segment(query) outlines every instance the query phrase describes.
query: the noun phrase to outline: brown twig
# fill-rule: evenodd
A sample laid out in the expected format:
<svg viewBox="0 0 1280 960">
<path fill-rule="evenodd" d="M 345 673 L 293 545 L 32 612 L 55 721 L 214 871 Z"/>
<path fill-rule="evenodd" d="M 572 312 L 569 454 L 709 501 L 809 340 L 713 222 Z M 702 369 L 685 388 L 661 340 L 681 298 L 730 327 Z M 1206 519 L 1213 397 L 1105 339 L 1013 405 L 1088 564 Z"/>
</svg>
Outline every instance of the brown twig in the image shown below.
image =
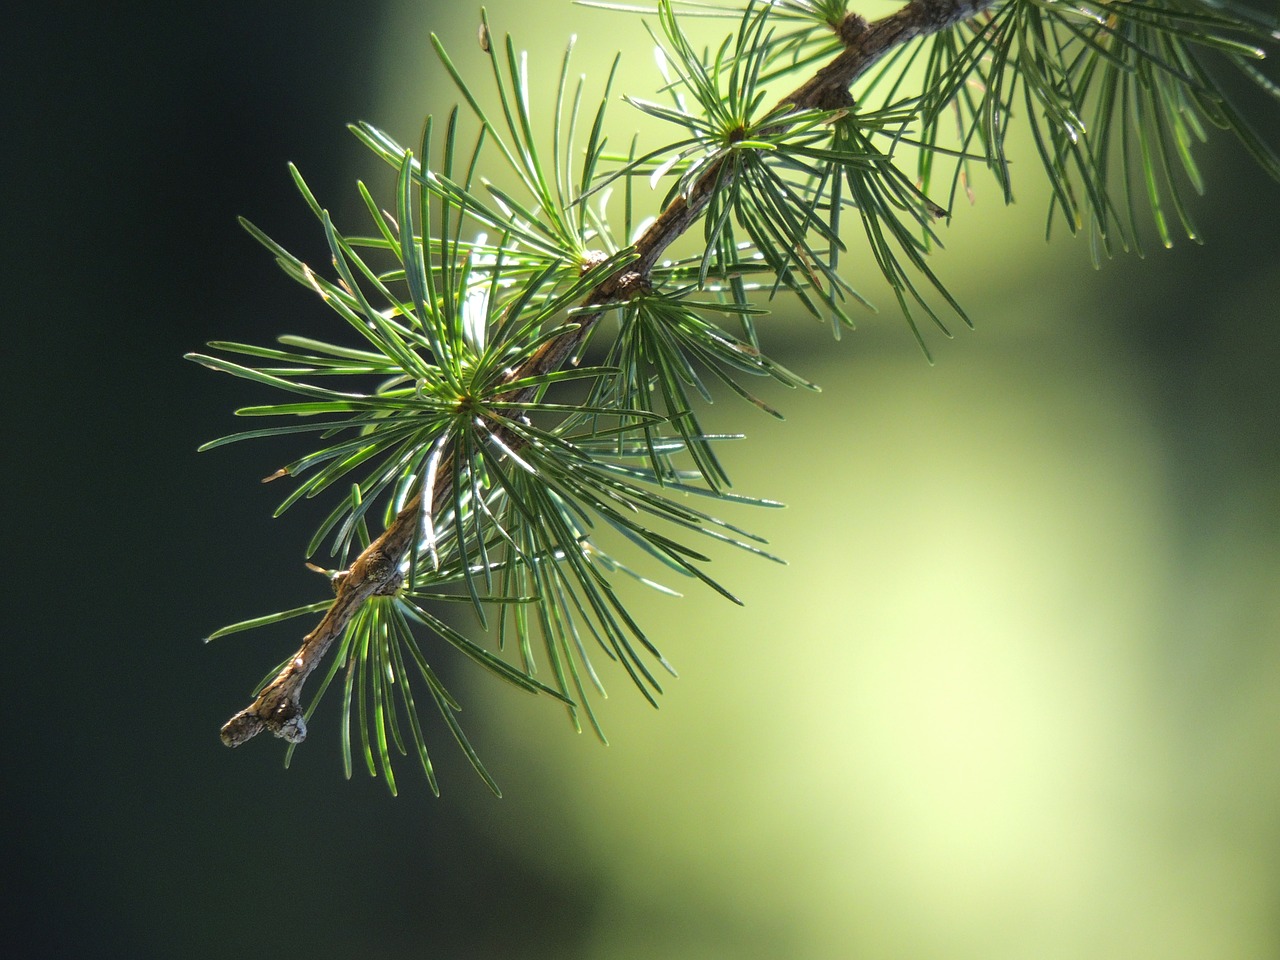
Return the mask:
<svg viewBox="0 0 1280 960">
<path fill-rule="evenodd" d="M 421 493 L 410 499 L 383 533 L 335 581 L 336 598 L 316 627 L 305 637 L 297 653 L 247 708 L 234 715 L 221 729 L 222 743 L 236 747 L 265 730 L 294 743 L 305 739 L 306 729 L 300 698 L 304 683 L 363 604 L 373 596 L 394 592 L 400 581 L 399 567 L 420 528 Z M 894 13 L 870 23 L 857 14 L 848 14 L 835 30 L 846 48 L 801 86 L 779 102 L 797 110 L 851 107 L 850 85 L 894 47 L 969 19 L 994 4 L 997 0 L 913 0 Z M 711 165 L 686 192 L 668 205 L 633 246 L 638 259 L 600 283 L 588 297 L 575 329 L 546 343 L 510 376 L 512 381 L 558 369 L 576 353 L 607 306 L 627 300 L 638 287 L 643 287 L 662 253 L 702 215 L 715 190 L 724 186 L 720 161 Z M 439 469 L 431 503 L 445 502 L 451 492 L 452 470 Z M 515 402 L 529 399 L 521 393 L 511 398 Z"/>
</svg>

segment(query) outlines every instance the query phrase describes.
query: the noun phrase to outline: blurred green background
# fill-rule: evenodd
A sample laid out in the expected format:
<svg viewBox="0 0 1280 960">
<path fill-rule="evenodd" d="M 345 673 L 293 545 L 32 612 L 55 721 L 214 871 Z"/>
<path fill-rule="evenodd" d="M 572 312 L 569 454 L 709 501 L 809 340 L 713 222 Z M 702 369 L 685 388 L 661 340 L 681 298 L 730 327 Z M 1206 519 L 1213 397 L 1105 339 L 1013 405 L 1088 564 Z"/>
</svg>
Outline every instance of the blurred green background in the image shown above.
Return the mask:
<svg viewBox="0 0 1280 960">
<path fill-rule="evenodd" d="M 443 671 L 468 707 L 463 720 L 507 797 L 491 798 L 440 729 L 430 732 L 445 794 L 438 801 L 410 774 L 393 801 L 378 781 L 342 779 L 332 702 L 286 774 L 275 741 L 225 751 L 215 733 L 264 670 L 293 648 L 289 632 L 199 644 L 214 626 L 316 595 L 299 553 L 317 513 L 268 520 L 281 492 L 256 482 L 281 462 L 266 444 L 195 455 L 198 443 L 228 431 L 246 388 L 179 359 L 209 339 L 261 341 L 329 322 L 234 223 L 243 213 L 311 262 L 325 262 L 323 239 L 284 171 L 291 159 L 348 228 L 360 226 L 354 179 L 381 173 L 341 125 L 366 118 L 411 143 L 423 116 L 457 99 L 426 43 L 433 29 L 473 68 L 480 65 L 473 8 L 420 2 L 228 4 L 50 7 L 20 16 L 3 44 L 7 462 L 5 874 L 21 957 L 221 958 L 263 953 L 326 958 L 1247 958 L 1280 956 L 1280 658 L 1280 191 L 1222 140 L 1204 150 L 1211 191 L 1193 210 L 1208 241 L 1091 268 L 1083 242 L 1042 243 L 1044 198 L 1029 164 L 1013 209 L 980 182 L 977 209 L 961 208 L 936 266 L 978 322 L 951 341 L 930 335 L 937 365 L 926 365 L 890 303 L 835 346 L 824 328 L 780 310 L 767 346 L 825 392 L 766 396 L 789 416 L 782 425 L 731 399 L 714 405 L 710 425 L 749 434 L 726 458 L 741 492 L 785 500 L 788 510 L 734 516 L 768 536 L 787 568 L 726 554 L 715 565 L 746 608 L 691 590 L 683 601 L 637 595 L 652 633 L 679 670 L 655 713 L 614 673 L 601 711 L 612 745 L 573 734 L 561 711 L 446 660 Z M 575 64 L 596 76 L 621 43 L 626 59 L 617 90 L 652 91 L 651 47 L 636 21 L 557 3 L 489 3 L 496 33 L 511 30 L 549 90 L 567 34 L 579 33 Z M 1269 142 L 1280 142 L 1278 113 L 1241 89 Z M 621 103 L 612 118 L 624 136 L 637 125 Z"/>
</svg>

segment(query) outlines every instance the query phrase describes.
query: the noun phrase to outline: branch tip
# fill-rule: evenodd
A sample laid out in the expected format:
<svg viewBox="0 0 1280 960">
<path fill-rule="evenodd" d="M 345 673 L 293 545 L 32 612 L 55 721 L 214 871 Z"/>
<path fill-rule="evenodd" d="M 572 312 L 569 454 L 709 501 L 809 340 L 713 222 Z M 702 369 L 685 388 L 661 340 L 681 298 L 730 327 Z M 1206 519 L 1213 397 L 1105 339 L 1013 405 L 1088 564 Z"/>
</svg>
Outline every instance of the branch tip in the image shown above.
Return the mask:
<svg viewBox="0 0 1280 960">
<path fill-rule="evenodd" d="M 264 727 L 262 720 L 255 715 L 246 710 L 235 715 L 221 728 L 220 737 L 223 744 L 229 747 L 237 747 L 260 733 Z"/>
<path fill-rule="evenodd" d="M 275 736 L 291 743 L 299 743 L 306 739 L 307 732 L 306 723 L 299 705 L 292 700 L 285 700 L 263 715 L 264 705 L 261 700 L 231 718 L 221 729 L 220 736 L 223 745 L 234 748 L 241 745 L 266 730 L 270 730 Z"/>
</svg>

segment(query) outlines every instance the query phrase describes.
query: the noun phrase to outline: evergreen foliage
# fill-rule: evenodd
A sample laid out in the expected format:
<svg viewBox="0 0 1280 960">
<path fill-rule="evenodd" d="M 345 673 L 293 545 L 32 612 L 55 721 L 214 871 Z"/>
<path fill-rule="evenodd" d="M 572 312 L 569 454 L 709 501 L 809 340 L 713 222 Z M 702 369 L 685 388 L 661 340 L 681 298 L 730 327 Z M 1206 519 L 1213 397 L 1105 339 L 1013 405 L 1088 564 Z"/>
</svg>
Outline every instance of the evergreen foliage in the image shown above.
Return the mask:
<svg viewBox="0 0 1280 960">
<path fill-rule="evenodd" d="M 1269 174 L 1280 179 L 1280 159 L 1226 99 L 1221 78 L 1230 70 L 1280 98 L 1258 63 L 1277 40 L 1276 21 L 1226 0 L 917 0 L 870 24 L 839 0 L 753 0 L 744 8 L 661 0 L 652 11 L 599 2 L 626 17 L 640 12 L 659 52 L 660 90 L 654 99 L 624 96 L 630 107 L 672 125 L 669 143 L 611 151 L 604 134 L 606 109 L 617 107 L 612 70 L 598 91 L 570 79 L 571 46 L 546 92 L 532 86 L 527 56 L 482 17 L 479 39 L 489 58 L 496 113 L 435 37 L 432 43 L 481 132 L 464 142 L 458 107 L 441 123 L 428 118 L 416 153 L 366 123 L 351 129 L 395 174 L 395 196 L 380 200 L 358 183 L 370 220 L 365 233 L 342 233 L 296 169 L 292 177 L 323 230 L 333 261 L 316 271 L 246 220 L 245 226 L 286 272 L 348 323 L 354 336 L 341 345 L 289 334 L 272 347 L 220 342 L 191 360 L 290 395 L 236 412 L 273 423 L 208 442 L 202 449 L 251 438 L 314 434 L 315 448 L 270 477 L 298 478 L 276 512 L 325 493 L 333 502 L 305 549 L 328 568 L 335 596 L 219 629 L 211 638 L 304 616 L 323 615 L 298 652 L 272 671 L 222 735 L 233 746 L 266 729 L 297 744 L 320 698 L 335 684 L 348 776 L 356 755 L 395 792 L 394 758 L 414 756 L 437 791 L 420 707 L 430 701 L 483 780 L 498 791 L 457 722 L 458 705 L 430 664 L 441 640 L 501 679 L 561 703 L 576 726 L 584 719 L 603 737 L 590 701 L 604 687 L 599 661 L 614 661 L 654 705 L 667 662 L 614 587 L 620 575 L 671 593 L 653 570 L 734 596 L 706 571 L 711 546 L 728 545 L 772 559 L 759 538 L 716 517 L 716 503 L 775 504 L 734 493 L 716 448 L 733 437 L 708 435 L 697 414 L 716 383 L 777 416 L 748 386 L 751 378 L 814 388 L 763 353 L 760 327 L 774 298 L 791 297 L 839 333 L 866 298 L 839 269 L 842 252 L 866 244 L 926 355 L 920 314 L 946 333 L 947 312 L 969 320 L 928 264 L 958 196 L 985 167 L 1009 202 L 1015 191 L 1005 142 L 1012 125 L 1028 124 L 1052 192 L 1047 221 L 1090 236 L 1096 258 L 1140 248 L 1145 204 L 1159 242 L 1170 245 L 1177 229 L 1198 241 L 1187 194 L 1205 189 L 1193 149 L 1214 127 L 1231 133 Z M 685 28 L 690 17 L 724 19 L 720 45 L 700 49 Z M 437 604 L 462 602 L 473 610 L 477 633 L 469 637 L 440 617 Z M 686 231 L 700 240 L 697 256 L 663 260 L 664 250 Z M 638 219 L 639 187 L 664 185 L 659 206 Z M 305 708 L 301 685 L 328 654 L 328 666 Z M 599 364 L 579 364 L 590 339 L 605 340 Z M 503 166 L 514 190 L 487 179 Z"/>
</svg>

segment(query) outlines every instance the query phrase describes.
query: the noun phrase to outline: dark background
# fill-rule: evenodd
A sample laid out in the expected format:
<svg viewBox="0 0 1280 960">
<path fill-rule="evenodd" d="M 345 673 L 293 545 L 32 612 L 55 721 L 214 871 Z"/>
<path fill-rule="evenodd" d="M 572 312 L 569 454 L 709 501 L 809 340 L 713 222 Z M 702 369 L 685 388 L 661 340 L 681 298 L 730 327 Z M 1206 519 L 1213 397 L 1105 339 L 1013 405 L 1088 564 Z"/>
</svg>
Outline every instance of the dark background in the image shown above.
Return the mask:
<svg viewBox="0 0 1280 960">
<path fill-rule="evenodd" d="M 572 890 L 547 890 L 429 795 L 390 804 L 381 784 L 357 780 L 336 805 L 329 787 L 347 787 L 334 763 L 306 764 L 285 776 L 277 749 L 226 751 L 216 730 L 279 653 L 200 643 L 213 627 L 314 587 L 298 560 L 299 524 L 265 522 L 279 497 L 256 482 L 275 467 L 265 448 L 198 456 L 195 447 L 233 426 L 228 414 L 244 398 L 234 383 L 180 359 L 210 339 L 269 340 L 279 320 L 309 307 L 234 219 L 247 212 L 310 256 L 322 240 L 288 180 L 285 161 L 297 161 L 325 195 L 348 194 L 358 146 L 341 124 L 369 113 L 380 3 L 48 4 L 4 32 L 5 393 L 8 416 L 5 482 L 9 521 L 5 629 L 5 861 L 8 948 L 23 957 L 392 956 L 409 944 L 442 956 L 486 956 L 534 911 L 581 906 Z M 456 803 L 490 804 L 488 794 L 447 750 L 436 759 Z M 410 823 L 428 856 L 396 843 Z"/>
<path fill-rule="evenodd" d="M 53 5 L 19 16 L 2 43 L 3 160 L 6 461 L 4 844 L 8 938 L 22 957 L 216 958 L 263 954 L 311 957 L 581 955 L 600 891 L 589 861 L 547 872 L 500 840 L 496 823 L 516 817 L 535 833 L 540 857 L 573 849 L 569 826 L 489 796 L 449 745 L 436 752 L 446 796 L 437 802 L 420 786 L 392 802 L 379 782 L 341 780 L 336 745 L 326 733 L 286 775 L 276 745 L 260 741 L 232 754 L 219 744 L 216 730 L 280 653 L 239 639 L 202 647 L 200 638 L 224 622 L 309 596 L 314 584 L 297 557 L 309 517 L 267 521 L 281 494 L 256 482 L 279 464 L 267 448 L 245 445 L 197 456 L 196 445 L 234 428 L 228 412 L 246 399 L 241 385 L 180 359 L 212 338 L 263 342 L 317 312 L 235 223 L 245 213 L 305 258 L 321 257 L 321 235 L 287 179 L 285 161 L 297 161 L 320 196 L 348 195 L 353 171 L 370 167 L 341 125 L 355 117 L 379 121 L 374 76 L 384 16 L 382 4 L 224 2 L 212 5 Z M 1081 327 L 1107 327 L 1116 353 L 1140 372 L 1161 416 L 1156 428 L 1178 459 L 1175 498 L 1183 507 L 1172 549 L 1197 558 L 1216 531 L 1214 506 L 1245 488 L 1261 502 L 1247 535 L 1275 545 L 1280 348 L 1273 284 L 1280 192 L 1233 150 L 1210 151 L 1217 191 L 1196 213 L 1211 241 L 1074 277 Z M 1246 305 L 1222 320 L 1223 291 L 1254 290 Z M 1274 109 L 1263 131 L 1277 141 Z M 1248 650 L 1233 669 L 1248 673 Z"/>
</svg>

